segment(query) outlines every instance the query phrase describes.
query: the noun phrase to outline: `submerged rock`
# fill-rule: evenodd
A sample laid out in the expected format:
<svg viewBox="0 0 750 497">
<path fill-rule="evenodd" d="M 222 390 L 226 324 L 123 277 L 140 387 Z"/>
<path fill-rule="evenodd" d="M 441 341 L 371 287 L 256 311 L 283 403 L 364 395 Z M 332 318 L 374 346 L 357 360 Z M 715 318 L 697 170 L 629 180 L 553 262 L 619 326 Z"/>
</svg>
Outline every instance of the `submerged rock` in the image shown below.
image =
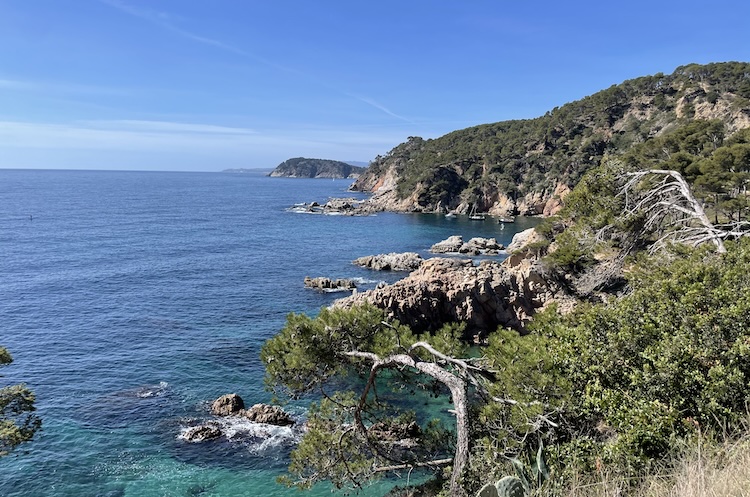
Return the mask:
<svg viewBox="0 0 750 497">
<path fill-rule="evenodd" d="M 414 252 L 406 252 L 404 253 L 391 253 L 360 257 L 354 260 L 353 264 L 370 269 L 375 270 L 408 271 L 412 271 L 418 268 L 424 260 L 420 255 Z"/>
<path fill-rule="evenodd" d="M 235 415 L 240 413 L 244 408 L 244 403 L 242 399 L 239 395 L 233 393 L 223 395 L 213 402 L 211 408 L 211 412 L 213 415 L 222 416 Z"/>
<path fill-rule="evenodd" d="M 419 439 L 422 435 L 422 431 L 420 427 L 416 422 L 402 423 L 381 421 L 373 424 L 367 431 L 373 437 L 381 441 L 394 441 L 410 439 Z"/>
</svg>

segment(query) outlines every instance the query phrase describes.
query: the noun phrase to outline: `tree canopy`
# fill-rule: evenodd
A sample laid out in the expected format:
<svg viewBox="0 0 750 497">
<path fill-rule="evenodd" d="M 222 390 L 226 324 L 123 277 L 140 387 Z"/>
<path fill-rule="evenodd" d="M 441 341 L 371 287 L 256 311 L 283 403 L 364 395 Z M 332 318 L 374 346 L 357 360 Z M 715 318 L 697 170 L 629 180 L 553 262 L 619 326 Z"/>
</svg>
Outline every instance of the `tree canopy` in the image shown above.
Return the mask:
<svg viewBox="0 0 750 497">
<path fill-rule="evenodd" d="M 261 357 L 266 366 L 268 385 L 277 392 L 294 397 L 315 391 L 321 398 L 309 411 L 308 430 L 293 454 L 286 482 L 305 488 L 321 481 L 330 481 L 337 487 L 356 488 L 386 472 L 406 468 L 424 468 L 439 472 L 443 466 L 451 465 L 450 495 L 464 495 L 460 481 L 469 453 L 469 408 L 473 396 L 484 392 L 484 382 L 493 375 L 465 356 L 466 346 L 460 342 L 461 330 L 460 326 L 448 326 L 431 336 L 417 336 L 407 327 L 396 322 L 388 324 L 382 311 L 369 305 L 349 310 L 324 308 L 316 318 L 292 314 L 281 332 L 264 345 Z M 418 390 L 450 397 L 455 415 L 455 436 L 446 436 L 450 429 L 435 419 L 420 423 L 416 415 L 401 403 L 388 402 L 387 390 L 414 393 Z"/>
<path fill-rule="evenodd" d="M 381 176 L 391 167 L 397 172 L 397 190 L 402 199 L 417 192 L 417 203 L 427 210 L 460 202 L 490 204 L 502 193 L 512 199 L 532 192 L 551 193 L 559 182 L 573 187 L 587 171 L 599 165 L 604 157 L 626 154 L 635 147 L 659 160 L 674 161 L 661 168 L 681 171 L 677 166 L 687 158 L 683 155 L 703 156 L 736 131 L 737 116 L 746 114 L 750 104 L 750 63 L 728 62 L 703 65 L 693 64 L 679 67 L 670 75 L 659 74 L 632 79 L 576 101 L 558 107 L 537 118 L 484 124 L 452 132 L 434 139 L 410 138 L 373 162 L 364 177 Z M 715 166 L 724 171 L 729 167 L 727 163 L 742 164 L 741 151 Z M 745 180 L 731 174 L 720 182 L 740 181 L 743 189 Z M 703 124 L 691 125 L 694 120 L 713 120 L 708 130 Z M 692 141 L 685 140 L 679 134 L 692 135 Z M 738 207 L 728 204 L 727 211 Z M 706 174 L 711 166 L 703 165 Z M 672 133 L 670 140 L 662 137 Z"/>
</svg>

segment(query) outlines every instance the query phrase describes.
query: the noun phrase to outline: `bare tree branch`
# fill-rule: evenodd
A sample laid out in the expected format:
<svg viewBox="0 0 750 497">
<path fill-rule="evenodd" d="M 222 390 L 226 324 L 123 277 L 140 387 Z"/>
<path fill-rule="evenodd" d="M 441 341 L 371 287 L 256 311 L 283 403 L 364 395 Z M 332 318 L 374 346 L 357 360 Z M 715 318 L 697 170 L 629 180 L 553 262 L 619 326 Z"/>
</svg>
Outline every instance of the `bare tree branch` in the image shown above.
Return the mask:
<svg viewBox="0 0 750 497">
<path fill-rule="evenodd" d="M 668 242 L 686 243 L 695 246 L 708 242 L 714 243 L 718 253 L 727 253 L 723 240 L 734 236 L 737 232 L 726 231 L 709 220 L 701 204 L 696 198 L 687 182 L 679 172 L 670 170 L 651 169 L 623 174 L 629 178 L 619 193 L 625 197 L 625 212 L 630 215 L 645 211 L 647 217 L 644 228 L 662 234 L 653 246 L 654 250 L 661 248 Z M 638 186 L 649 176 L 661 177 L 657 184 L 642 192 L 638 191 Z M 677 228 L 666 232 L 667 227 Z M 744 236 L 746 232 L 739 235 Z"/>
</svg>

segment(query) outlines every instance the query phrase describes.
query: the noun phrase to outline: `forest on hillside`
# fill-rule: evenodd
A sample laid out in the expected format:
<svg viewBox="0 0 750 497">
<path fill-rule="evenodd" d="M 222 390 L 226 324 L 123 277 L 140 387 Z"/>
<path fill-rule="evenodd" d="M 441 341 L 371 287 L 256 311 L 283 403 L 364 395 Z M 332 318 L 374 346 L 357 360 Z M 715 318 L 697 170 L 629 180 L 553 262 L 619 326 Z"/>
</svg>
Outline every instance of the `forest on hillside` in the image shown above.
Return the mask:
<svg viewBox="0 0 750 497">
<path fill-rule="evenodd" d="M 679 135 L 693 132 L 690 128 L 695 121 L 714 121 L 712 132 L 715 146 L 750 124 L 750 63 L 729 62 L 704 65 L 693 64 L 679 67 L 670 75 L 659 74 L 632 79 L 574 102 L 557 107 L 535 119 L 505 121 L 458 130 L 435 139 L 413 137 L 373 161 L 368 171 L 355 185 L 355 189 L 367 190 L 391 168 L 398 175 L 397 193 L 400 198 L 413 196 L 422 210 L 430 211 L 442 206 L 454 207 L 462 202 L 487 208 L 502 195 L 514 200 L 534 192 L 549 196 L 559 183 L 572 188 L 586 171 L 600 164 L 604 157 L 623 155 L 640 145 L 645 154 L 650 142 L 671 135 L 679 140 Z M 694 148 L 691 153 L 706 154 Z M 652 145 L 651 157 L 657 145 Z"/>
</svg>

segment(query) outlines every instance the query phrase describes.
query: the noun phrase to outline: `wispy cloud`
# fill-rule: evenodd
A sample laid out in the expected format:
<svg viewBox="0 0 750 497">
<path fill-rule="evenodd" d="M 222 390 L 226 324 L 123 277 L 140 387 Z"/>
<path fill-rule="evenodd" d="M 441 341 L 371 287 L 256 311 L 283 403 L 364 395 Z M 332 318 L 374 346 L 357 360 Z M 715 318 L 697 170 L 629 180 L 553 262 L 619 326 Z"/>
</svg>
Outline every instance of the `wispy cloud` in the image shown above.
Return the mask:
<svg viewBox="0 0 750 497">
<path fill-rule="evenodd" d="M 0 147 L 13 147 L 55 149 L 99 149 L 118 150 L 131 148 L 149 150 L 167 150 L 172 149 L 182 151 L 223 147 L 240 148 L 251 145 L 256 142 L 255 132 L 250 129 L 180 122 L 116 120 L 112 121 L 80 121 L 69 123 L 42 123 L 11 121 L 0 121 Z"/>
<path fill-rule="evenodd" d="M 374 100 L 370 98 L 352 94 L 347 95 L 369 105 L 393 117 L 412 124 L 416 124 L 412 120 L 397 114 L 393 112 L 384 106 Z"/>
<path fill-rule="evenodd" d="M 142 19 L 158 27 L 195 42 L 206 45 L 231 53 L 254 60 L 258 62 L 277 69 L 289 72 L 296 72 L 295 70 L 277 64 L 236 46 L 214 38 L 206 37 L 180 27 L 175 23 L 179 20 L 173 15 L 163 12 L 136 7 L 121 0 L 98 0 L 101 2 L 129 15 Z"/>
<path fill-rule="evenodd" d="M 193 152 L 210 153 L 221 155 L 251 156 L 260 150 L 272 151 L 276 154 L 294 154 L 303 155 L 328 151 L 327 156 L 338 156 L 334 151 L 343 149 L 362 152 L 355 156 L 370 157 L 388 150 L 401 140 L 400 134 L 387 129 L 381 132 L 301 127 L 259 131 L 250 128 L 221 126 L 209 124 L 160 121 L 117 120 L 113 121 L 79 121 L 68 123 L 44 123 L 13 121 L 0 121 L 0 149 L 40 149 L 122 151 L 157 151 L 176 156 L 184 156 Z"/>
<path fill-rule="evenodd" d="M 36 89 L 38 85 L 29 82 L 16 80 L 4 79 L 0 79 L 0 89 L 17 90 L 32 90 Z"/>
<path fill-rule="evenodd" d="M 162 121 L 136 120 L 99 120 L 97 121 L 82 121 L 78 124 L 95 129 L 115 131 L 139 132 L 191 134 L 224 135 L 250 135 L 257 134 L 255 130 L 247 128 L 230 127 L 207 124 L 199 124 L 178 122 Z"/>
<path fill-rule="evenodd" d="M 129 15 L 142 19 L 160 28 L 173 33 L 191 41 L 210 46 L 257 62 L 280 71 L 293 74 L 343 95 L 367 104 L 394 118 L 413 124 L 412 121 L 390 110 L 372 99 L 345 92 L 317 78 L 296 69 L 282 65 L 264 58 L 256 54 L 220 40 L 200 35 L 180 27 L 176 23 L 176 19 L 173 15 L 163 12 L 136 7 L 121 0 L 98 0 L 101 2 Z"/>
</svg>

